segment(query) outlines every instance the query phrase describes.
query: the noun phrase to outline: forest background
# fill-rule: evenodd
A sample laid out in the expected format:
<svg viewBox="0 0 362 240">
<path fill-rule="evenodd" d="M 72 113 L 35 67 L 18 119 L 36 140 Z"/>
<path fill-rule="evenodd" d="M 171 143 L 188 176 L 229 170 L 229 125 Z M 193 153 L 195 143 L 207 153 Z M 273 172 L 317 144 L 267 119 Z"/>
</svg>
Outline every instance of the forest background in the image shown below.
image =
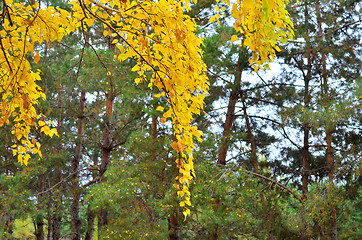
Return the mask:
<svg viewBox="0 0 362 240">
<path fill-rule="evenodd" d="M 295 38 L 284 42 L 275 59 L 279 72 L 272 76 L 260 69 L 257 74 L 248 61 L 253 58 L 250 49 L 242 46 L 243 36 L 235 30 L 230 22 L 231 9 L 222 2 L 200 0 L 186 13 L 198 23 L 197 34 L 203 38 L 203 60 L 207 66 L 207 73 L 210 83 L 209 94 L 205 99 L 204 113 L 195 117 L 192 123 L 203 131 L 202 142 L 196 142 L 194 180 L 190 183 L 191 202 L 181 202 L 176 193 L 177 181 L 176 155 L 171 145 L 174 140 L 171 124 L 162 120 L 167 99 L 153 97 L 159 91 L 147 87 L 144 83 L 136 84 L 135 60 L 116 61 L 117 49 L 111 35 L 104 34 L 103 25 L 99 23 L 88 27 L 85 32 L 66 35 L 61 42 L 44 42 L 36 47 L 34 56 L 29 55 L 33 69 L 40 69 L 40 85 L 47 97 L 38 104 L 37 110 L 47 116 L 43 120 L 55 127 L 59 136 L 51 138 L 33 127 L 34 136 L 42 146 L 42 157 L 31 158 L 26 166 L 19 163 L 13 153 L 12 124 L 1 127 L 0 166 L 0 239 L 260 239 L 362 239 L 361 140 L 361 119 L 362 80 L 360 76 L 361 60 L 361 2 L 349 0 L 329 1 L 310 0 L 289 2 L 288 8 L 295 30 Z M 47 6 L 72 8 L 63 1 L 41 1 Z M 186 219 L 182 212 L 185 204 L 190 204 L 190 214 Z M 240 40 L 232 39 L 237 34 Z"/>
</svg>

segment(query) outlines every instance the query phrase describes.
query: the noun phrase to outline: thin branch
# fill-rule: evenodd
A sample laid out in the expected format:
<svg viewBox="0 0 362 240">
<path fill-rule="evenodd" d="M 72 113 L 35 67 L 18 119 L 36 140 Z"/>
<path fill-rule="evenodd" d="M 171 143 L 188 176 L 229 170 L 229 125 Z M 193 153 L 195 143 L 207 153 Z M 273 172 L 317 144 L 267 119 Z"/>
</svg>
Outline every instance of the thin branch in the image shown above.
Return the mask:
<svg viewBox="0 0 362 240">
<path fill-rule="evenodd" d="M 257 173 L 252 172 L 245 169 L 243 169 L 241 170 L 247 173 L 251 174 L 259 178 L 269 181 L 286 190 L 287 191 L 296 198 L 299 202 L 303 203 L 303 200 L 295 193 L 290 189 L 284 185 L 270 178 L 264 176 Z"/>
<path fill-rule="evenodd" d="M 84 170 L 97 170 L 97 169 L 86 167 L 87 168 L 83 168 L 76 171 L 70 174 L 54 185 L 46 190 L 37 193 L 33 196 L 37 196 L 45 193 L 50 192 L 55 188 L 60 185 L 66 180 L 72 176 Z"/>
</svg>

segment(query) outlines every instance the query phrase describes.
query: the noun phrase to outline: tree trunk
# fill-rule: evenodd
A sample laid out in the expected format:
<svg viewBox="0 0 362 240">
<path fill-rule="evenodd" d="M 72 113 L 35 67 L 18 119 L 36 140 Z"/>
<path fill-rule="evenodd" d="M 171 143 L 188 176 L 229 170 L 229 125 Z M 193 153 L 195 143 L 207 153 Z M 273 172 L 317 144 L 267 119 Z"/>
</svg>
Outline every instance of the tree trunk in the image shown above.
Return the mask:
<svg viewBox="0 0 362 240">
<path fill-rule="evenodd" d="M 55 193 L 57 200 L 56 202 L 53 202 L 53 205 L 55 210 L 51 217 L 51 221 L 48 221 L 48 225 L 51 230 L 51 236 L 50 236 L 52 240 L 59 240 L 60 238 L 60 234 L 62 215 L 61 205 L 62 203 L 62 194 L 60 191 Z M 62 172 L 60 168 L 58 166 L 56 170 L 57 174 L 57 183 L 61 182 L 62 178 Z M 59 133 L 59 129 L 58 127 L 58 131 Z"/>
<path fill-rule="evenodd" d="M 104 174 L 110 161 L 111 154 L 113 149 L 112 145 L 113 133 L 113 125 L 112 121 L 113 115 L 113 111 L 114 95 L 112 86 L 106 95 L 106 113 L 104 121 L 103 139 L 102 144 L 102 153 L 100 173 L 100 178 L 101 182 L 106 180 Z M 98 233 L 100 233 L 102 227 L 108 224 L 108 211 L 105 209 L 101 209 L 99 213 L 98 220 Z"/>
<path fill-rule="evenodd" d="M 247 114 L 247 112 L 246 105 L 244 100 L 242 100 L 243 110 L 245 120 L 247 129 L 248 137 L 251 145 L 252 153 L 252 160 L 254 168 L 254 172 L 257 174 L 259 173 L 258 166 L 258 161 L 256 152 L 256 148 L 251 129 L 249 118 Z M 267 231 L 268 231 L 267 235 L 268 235 L 267 239 L 270 240 L 275 239 L 273 238 L 271 219 L 270 212 L 268 211 L 266 203 L 265 198 L 262 191 L 260 191 L 260 197 L 262 206 L 265 213 L 265 214 L 264 218 L 267 223 Z"/>
<path fill-rule="evenodd" d="M 52 201 L 51 197 L 49 197 L 48 203 L 47 222 L 47 235 L 46 239 L 48 240 L 52 240 L 53 227 L 52 224 L 53 218 L 54 216 L 51 211 L 52 207 Z"/>
<path fill-rule="evenodd" d="M 94 237 L 95 227 L 96 212 L 90 208 L 89 204 L 87 210 L 87 229 L 85 237 L 85 240 L 93 240 Z M 99 157 L 99 153 L 98 155 L 97 151 L 94 151 L 92 158 L 93 158 L 93 165 L 94 167 L 98 167 Z M 96 172 L 93 172 L 92 175 L 93 180 L 95 180 L 98 176 Z M 89 203 L 90 202 L 93 200 L 89 199 Z M 98 232 L 99 234 L 99 231 Z"/>
<path fill-rule="evenodd" d="M 333 179 L 334 166 L 332 154 L 332 145 L 331 147 L 332 141 L 332 136 L 331 131 L 327 130 L 326 131 L 326 137 L 327 147 L 326 151 L 327 157 L 327 164 L 329 183 L 330 191 L 333 191 L 334 186 Z M 335 204 L 332 204 L 331 209 L 331 219 L 330 230 L 329 234 L 331 240 L 336 240 L 338 239 L 337 230 L 337 220 L 336 209 L 334 205 Z"/>
<path fill-rule="evenodd" d="M 92 211 L 88 206 L 87 215 L 88 213 L 87 224 L 87 231 L 84 240 L 93 240 L 94 235 L 94 231 L 95 217 L 96 216 L 94 211 Z"/>
<path fill-rule="evenodd" d="M 35 231 L 34 233 L 36 240 L 44 240 L 44 220 L 42 214 L 43 213 L 38 213 L 34 220 L 34 225 Z M 38 201 L 37 206 L 37 211 L 38 211 L 42 212 L 43 208 L 43 202 L 44 194 L 41 193 L 42 192 L 44 191 L 44 175 L 40 175 L 38 179 L 38 190 L 40 193 L 38 196 L 37 201 Z"/>
<path fill-rule="evenodd" d="M 43 217 L 41 215 L 37 215 L 39 216 L 36 216 L 34 220 L 34 224 L 35 232 L 34 231 L 35 239 L 38 240 L 44 240 L 44 224 Z"/>
<path fill-rule="evenodd" d="M 60 238 L 61 221 L 62 218 L 59 212 L 57 211 L 55 214 L 55 216 L 53 216 L 52 221 L 52 240 L 59 240 Z"/>
<path fill-rule="evenodd" d="M 15 220 L 13 216 L 11 214 L 7 214 L 6 218 L 5 227 L 6 232 L 10 233 L 8 234 L 13 234 L 13 230 L 14 220 Z"/>
<path fill-rule="evenodd" d="M 71 216 L 72 238 L 74 240 L 80 240 L 80 231 L 81 223 L 79 217 L 79 202 L 80 198 L 79 179 L 79 164 L 82 158 L 82 150 L 84 127 L 84 118 L 85 100 L 86 102 L 85 93 L 83 89 L 81 92 L 78 111 L 78 137 L 76 147 L 75 155 L 72 162 L 72 184 L 73 196 L 71 210 Z"/>
<path fill-rule="evenodd" d="M 151 135 L 153 139 L 157 138 L 157 124 L 158 120 L 157 122 L 157 117 L 152 117 L 151 133 Z"/>
<path fill-rule="evenodd" d="M 310 43 L 309 28 L 308 29 L 309 23 L 309 6 L 306 4 L 304 8 L 304 14 L 305 32 L 306 46 L 305 46 L 307 54 L 306 59 L 307 57 L 307 64 L 306 69 L 304 67 L 304 64 L 297 64 L 303 67 L 299 68 L 303 72 L 304 80 L 304 108 L 307 113 L 310 108 L 310 93 L 309 86 L 311 78 L 312 70 L 312 52 Z M 305 202 L 306 196 L 308 192 L 308 185 L 310 172 L 309 171 L 310 158 L 309 145 L 310 131 L 311 127 L 309 122 L 302 122 L 302 128 L 304 133 L 303 142 L 303 146 L 301 150 L 302 160 L 302 167 L 301 171 L 302 179 L 302 198 Z M 305 217 L 306 217 L 304 213 L 306 213 L 304 204 L 302 205 L 303 211 L 302 217 L 303 221 L 302 228 L 300 232 L 302 240 L 306 240 L 311 238 L 307 234 Z M 304 75 L 305 70 L 307 74 Z"/>
<path fill-rule="evenodd" d="M 332 141 L 332 136 L 330 131 L 326 130 L 326 137 L 327 147 L 326 151 L 327 159 L 327 165 L 328 173 L 329 183 L 330 185 L 333 184 L 333 172 L 334 170 L 332 154 L 332 149 L 331 145 Z"/>
<path fill-rule="evenodd" d="M 228 144 L 229 138 L 231 134 L 233 124 L 235 120 L 235 108 L 236 104 L 240 97 L 240 90 L 243 60 L 243 51 L 239 52 L 238 60 L 234 77 L 234 83 L 229 97 L 229 101 L 228 108 L 224 125 L 222 141 L 220 149 L 218 154 L 218 158 L 217 165 L 226 165 L 226 158 L 228 150 Z M 218 239 L 218 229 L 219 227 L 217 223 L 211 231 L 210 236 L 211 239 L 214 240 Z M 215 207 L 215 211 L 218 211 L 219 205 L 218 203 Z M 217 196 L 216 202 L 220 203 L 220 199 Z"/>
<path fill-rule="evenodd" d="M 310 128 L 308 124 L 304 124 L 303 126 L 304 132 L 304 144 L 302 150 L 302 198 L 305 199 L 306 199 L 306 193 L 308 192 L 308 188 L 309 166 L 309 134 Z"/>
<path fill-rule="evenodd" d="M 179 240 L 178 227 L 178 222 L 176 212 L 169 217 L 168 218 L 168 226 L 169 240 Z"/>
<path fill-rule="evenodd" d="M 242 52 L 240 52 L 237 64 L 236 71 L 234 78 L 234 84 L 231 92 L 229 98 L 228 110 L 227 111 L 226 118 L 224 126 L 221 147 L 218 154 L 218 159 L 217 164 L 224 165 L 226 165 L 226 159 L 228 148 L 228 142 L 231 132 L 232 128 L 235 118 L 235 105 L 239 98 L 241 80 L 242 66 Z"/>
<path fill-rule="evenodd" d="M 113 127 L 112 121 L 113 113 L 113 106 L 114 98 L 112 89 L 111 88 L 106 95 L 106 113 L 104 121 L 103 138 L 102 143 L 102 147 L 101 152 L 102 150 L 101 167 L 101 179 L 102 179 L 105 172 L 109 163 L 112 150 Z"/>
<path fill-rule="evenodd" d="M 302 127 L 304 131 L 304 135 L 302 153 L 302 198 L 306 200 L 306 194 L 308 191 L 309 166 L 309 142 L 310 126 L 308 122 L 304 122 Z M 308 61 L 307 68 L 307 73 L 304 77 L 304 107 L 306 111 L 308 111 L 310 107 L 309 85 L 311 77 L 311 61 L 312 63 L 311 55 L 311 51 L 312 50 L 308 49 L 307 56 Z M 309 48 L 309 43 L 307 43 L 307 47 Z M 300 70 L 304 71 L 304 68 Z"/>
<path fill-rule="evenodd" d="M 48 225 L 51 233 L 52 234 L 48 233 L 49 238 L 55 240 L 59 240 L 60 236 L 61 221 L 62 217 L 61 213 L 62 213 L 61 207 L 62 201 L 62 195 L 61 191 L 59 191 L 55 193 L 57 200 L 56 202 L 53 202 L 54 208 L 55 210 L 52 216 L 51 221 L 48 221 Z M 59 84 L 58 87 L 58 111 L 59 111 L 57 119 L 57 130 L 59 134 L 61 133 L 62 119 L 62 114 L 61 108 L 62 110 L 61 91 L 61 84 Z M 56 183 L 57 183 L 61 182 L 62 178 L 62 171 L 60 166 L 56 165 Z M 61 144 L 60 144 L 56 147 L 56 151 L 59 153 L 63 152 L 63 149 Z"/>
<path fill-rule="evenodd" d="M 151 130 L 152 141 L 151 154 L 152 161 L 154 161 L 156 160 L 157 144 L 157 117 L 152 117 Z"/>
</svg>

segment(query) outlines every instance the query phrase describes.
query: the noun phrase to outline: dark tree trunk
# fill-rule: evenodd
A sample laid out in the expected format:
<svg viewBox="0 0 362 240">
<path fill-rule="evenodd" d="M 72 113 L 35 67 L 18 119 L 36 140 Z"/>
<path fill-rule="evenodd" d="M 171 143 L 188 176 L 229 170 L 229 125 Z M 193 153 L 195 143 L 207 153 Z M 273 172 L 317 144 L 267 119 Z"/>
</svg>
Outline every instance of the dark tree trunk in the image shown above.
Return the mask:
<svg viewBox="0 0 362 240">
<path fill-rule="evenodd" d="M 211 233 L 210 240 L 217 240 L 218 238 L 218 225 L 213 228 L 213 232 Z"/>
<path fill-rule="evenodd" d="M 13 228 L 14 220 L 15 220 L 13 216 L 10 214 L 8 214 L 6 218 L 5 226 L 6 232 L 10 233 L 8 234 L 13 234 Z"/>
<path fill-rule="evenodd" d="M 224 125 L 222 140 L 221 146 L 218 155 L 218 159 L 217 164 L 222 165 L 226 165 L 226 158 L 228 150 L 228 143 L 231 133 L 233 124 L 236 118 L 235 113 L 235 108 L 236 104 L 240 97 L 241 80 L 244 52 L 240 50 L 238 60 L 234 77 L 234 82 L 229 98 L 228 108 Z M 214 240 L 218 239 L 218 230 L 219 226 L 217 223 L 211 230 L 210 239 Z M 215 207 L 215 211 L 218 211 L 221 200 L 218 197 L 216 200 L 217 203 Z"/>
<path fill-rule="evenodd" d="M 56 212 L 52 219 L 52 240 L 58 240 L 60 239 L 60 235 L 61 221 L 62 217 L 61 217 L 59 212 Z"/>
<path fill-rule="evenodd" d="M 309 112 L 310 104 L 310 95 L 309 84 L 311 79 L 312 69 L 312 54 L 309 36 L 309 30 L 308 26 L 309 16 L 309 6 L 305 5 L 304 12 L 304 20 L 306 28 L 305 31 L 306 44 L 307 58 L 307 65 L 305 70 L 304 64 L 298 63 L 298 66 L 303 66 L 299 68 L 303 73 L 304 81 L 304 105 L 305 111 Z M 308 192 L 309 177 L 310 173 L 309 174 L 310 155 L 309 150 L 310 126 L 309 122 L 302 123 L 302 128 L 304 132 L 303 142 L 303 146 L 301 150 L 302 160 L 302 167 L 301 171 L 302 179 L 302 199 L 306 201 L 306 195 Z M 306 233 L 306 226 L 307 225 L 303 224 L 301 232 L 300 232 L 302 240 L 306 240 L 310 238 Z M 307 216 L 302 215 L 303 221 L 305 224 L 305 217 Z M 303 204 L 302 208 L 304 209 L 303 213 L 306 213 L 305 208 Z M 304 73 L 306 69 L 307 70 L 305 75 Z"/>
<path fill-rule="evenodd" d="M 84 240 L 93 240 L 94 234 L 95 215 L 96 217 L 95 212 L 88 208 L 87 215 L 88 213 L 87 222 L 87 231 Z"/>
<path fill-rule="evenodd" d="M 38 178 L 38 190 L 40 194 L 38 195 L 37 202 L 38 200 L 37 207 L 37 211 L 40 211 L 40 213 L 38 213 L 34 220 L 34 225 L 35 231 L 34 233 L 36 240 L 44 240 L 44 220 L 41 212 L 43 211 L 43 202 L 44 194 L 42 193 L 44 190 L 44 175 L 40 175 Z"/>
<path fill-rule="evenodd" d="M 51 230 L 47 230 L 49 231 L 48 236 L 50 237 L 49 239 L 55 240 L 59 240 L 60 236 L 61 221 L 62 217 L 61 213 L 62 213 L 61 207 L 62 201 L 62 195 L 61 191 L 59 191 L 55 193 L 57 201 L 53 203 L 55 211 L 54 212 L 50 221 L 48 221 L 48 225 Z M 58 107 L 59 111 L 57 119 L 57 130 L 59 134 L 61 133 L 62 119 L 62 114 L 61 108 L 62 110 L 61 91 L 61 84 L 59 84 L 58 87 Z M 57 165 L 56 168 L 56 183 L 57 183 L 61 182 L 62 178 L 62 172 L 61 167 Z M 58 145 L 55 150 L 59 153 L 63 152 L 63 150 L 62 145 Z"/>
<path fill-rule="evenodd" d="M 94 236 L 95 226 L 96 212 L 90 208 L 89 204 L 87 210 L 87 229 L 85 237 L 85 240 L 93 240 Z M 95 150 L 93 157 L 93 166 L 98 167 L 99 157 L 98 153 Z M 93 172 L 92 174 L 93 180 L 91 181 L 94 181 L 98 176 L 96 172 Z M 90 198 L 89 202 L 93 201 Z M 99 234 L 99 231 L 98 232 Z"/>
<path fill-rule="evenodd" d="M 334 187 L 333 178 L 334 166 L 332 152 L 332 136 L 331 131 L 327 130 L 326 131 L 326 137 L 327 147 L 326 151 L 327 157 L 327 165 L 329 182 L 329 186 L 331 190 L 332 192 Z M 337 230 L 337 220 L 336 209 L 334 205 L 334 203 L 331 207 L 331 218 L 330 223 L 331 221 L 329 234 L 331 240 L 336 240 L 338 239 Z"/>
<path fill-rule="evenodd" d="M 102 146 L 101 152 L 102 152 L 101 164 L 100 173 L 100 180 L 105 181 L 106 179 L 104 175 L 107 169 L 113 149 L 112 145 L 113 133 L 113 122 L 112 124 L 113 113 L 114 93 L 112 87 L 111 88 L 106 95 L 106 112 L 104 122 L 104 124 Z M 98 220 L 98 232 L 99 234 L 102 227 L 108 224 L 108 211 L 105 209 L 101 209 L 99 213 Z"/>
<path fill-rule="evenodd" d="M 232 128 L 235 118 L 235 105 L 239 98 L 241 80 L 242 66 L 242 52 L 240 52 L 237 64 L 236 71 L 234 78 L 234 84 L 231 92 L 229 98 L 228 110 L 227 111 L 226 118 L 224 126 L 221 147 L 218 154 L 218 159 L 217 163 L 221 165 L 226 165 L 226 159 L 228 148 L 228 142 L 231 132 Z"/>
<path fill-rule="evenodd" d="M 48 205 L 47 222 L 48 223 L 47 226 L 47 235 L 46 239 L 48 240 L 52 240 L 53 227 L 52 224 L 53 218 L 54 216 L 51 211 L 52 206 L 52 202 L 50 198 L 49 200 Z"/>
<path fill-rule="evenodd" d="M 309 132 L 310 128 L 308 124 L 306 124 L 303 126 L 304 130 L 304 143 L 302 151 L 302 198 L 305 199 L 306 199 L 306 194 L 308 191 L 308 187 L 309 167 Z"/>
<path fill-rule="evenodd" d="M 77 132 L 78 137 L 76 147 L 75 155 L 72 162 L 72 184 L 73 196 L 71 210 L 71 216 L 72 238 L 74 240 L 80 240 L 80 233 L 81 223 L 79 217 L 79 202 L 80 198 L 79 179 L 79 164 L 82 158 L 82 150 L 84 126 L 84 121 L 85 115 L 84 117 L 85 101 L 86 101 L 85 94 L 86 94 L 84 90 L 81 91 L 78 112 L 78 134 Z"/>
<path fill-rule="evenodd" d="M 309 166 L 309 142 L 310 126 L 308 122 L 304 122 L 302 127 L 304 131 L 304 135 L 302 153 L 302 195 L 303 199 L 306 199 L 306 194 L 308 191 Z M 307 73 L 304 77 L 304 108 L 308 111 L 310 103 L 309 88 L 309 84 L 311 76 L 311 52 L 309 48 L 307 55 L 308 61 L 307 69 Z M 304 71 L 303 69 L 300 70 Z M 307 12 L 306 15 L 308 15 Z M 309 47 L 309 42 L 308 45 Z"/>
<path fill-rule="evenodd" d="M 156 160 L 157 146 L 157 117 L 152 117 L 151 131 L 152 141 L 151 153 L 152 161 L 154 161 Z"/>
<path fill-rule="evenodd" d="M 38 215 L 35 219 L 35 224 L 34 222 L 35 229 L 34 236 L 35 234 L 35 239 L 38 240 L 44 240 L 44 221 L 42 216 L 40 215 Z"/>
<path fill-rule="evenodd" d="M 255 174 L 259 174 L 258 165 L 258 161 L 256 151 L 256 146 L 254 140 L 253 134 L 252 132 L 248 114 L 247 115 L 247 110 L 246 105 L 244 100 L 242 100 L 243 110 L 249 140 L 251 145 L 252 153 L 252 160 Z M 275 239 L 273 238 L 271 218 L 270 213 L 267 207 L 264 195 L 262 191 L 260 191 L 260 197 L 262 206 L 265 214 L 264 217 L 267 224 L 266 228 L 267 226 L 268 235 L 267 239 L 270 240 Z"/>
<path fill-rule="evenodd" d="M 178 227 L 178 221 L 176 213 L 175 213 L 168 217 L 168 226 L 169 240 L 179 240 Z"/>
<path fill-rule="evenodd" d="M 113 127 L 112 121 L 113 113 L 113 106 L 114 98 L 112 89 L 111 88 L 106 95 L 106 112 L 104 122 L 103 136 L 101 153 L 102 151 L 101 166 L 101 170 L 100 175 L 101 173 L 101 179 L 105 178 L 104 177 L 103 175 L 105 172 L 109 163 L 112 151 Z"/>
<path fill-rule="evenodd" d="M 256 147 L 255 145 L 253 136 L 250 124 L 249 118 L 247 114 L 247 110 L 246 107 L 244 99 L 243 101 L 242 99 L 244 117 L 245 119 L 249 141 L 251 145 L 252 155 L 252 159 L 254 170 L 254 172 L 258 174 L 259 173 L 258 168 L 258 161 L 256 151 Z"/>
<path fill-rule="evenodd" d="M 61 208 L 62 200 L 62 194 L 60 191 L 55 193 L 57 200 L 56 202 L 53 202 L 53 205 L 55 210 L 51 218 L 51 221 L 48 221 L 48 225 L 51 230 L 51 234 L 50 239 L 54 240 L 58 240 L 60 239 L 60 235 L 62 216 L 62 212 Z M 56 170 L 57 172 L 57 183 L 61 182 L 62 178 L 62 173 L 60 168 L 58 166 Z M 59 133 L 59 129 L 58 127 L 58 131 Z"/>
<path fill-rule="evenodd" d="M 157 138 L 157 124 L 158 120 L 157 122 L 157 117 L 152 117 L 152 120 L 151 133 L 153 139 Z"/>
</svg>

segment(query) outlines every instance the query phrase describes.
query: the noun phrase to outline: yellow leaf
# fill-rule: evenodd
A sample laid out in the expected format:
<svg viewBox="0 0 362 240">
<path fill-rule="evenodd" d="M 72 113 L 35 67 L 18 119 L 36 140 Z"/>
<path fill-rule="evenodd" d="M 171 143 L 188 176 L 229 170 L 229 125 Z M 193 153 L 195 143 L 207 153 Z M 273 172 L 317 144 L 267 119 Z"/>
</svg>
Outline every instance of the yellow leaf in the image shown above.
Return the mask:
<svg viewBox="0 0 362 240">
<path fill-rule="evenodd" d="M 237 35 L 233 35 L 231 38 L 231 42 L 237 41 L 238 40 L 238 36 Z"/>
<path fill-rule="evenodd" d="M 189 214 L 190 216 L 190 209 L 186 208 L 183 212 L 183 215 L 185 216 L 185 220 Z"/>
<path fill-rule="evenodd" d="M 39 62 L 40 58 L 39 52 L 37 50 L 36 53 L 34 57 L 34 62 L 37 63 Z"/>
<path fill-rule="evenodd" d="M 86 19 L 84 19 L 84 20 L 89 27 L 93 25 L 94 21 L 94 19 L 88 18 Z"/>
<path fill-rule="evenodd" d="M 166 120 L 166 118 L 162 117 L 160 120 L 161 123 L 164 124 L 165 124 Z"/>
<path fill-rule="evenodd" d="M 103 33 L 103 37 L 104 35 L 105 37 L 112 34 L 111 33 L 111 32 L 107 30 L 106 29 Z"/>
</svg>

